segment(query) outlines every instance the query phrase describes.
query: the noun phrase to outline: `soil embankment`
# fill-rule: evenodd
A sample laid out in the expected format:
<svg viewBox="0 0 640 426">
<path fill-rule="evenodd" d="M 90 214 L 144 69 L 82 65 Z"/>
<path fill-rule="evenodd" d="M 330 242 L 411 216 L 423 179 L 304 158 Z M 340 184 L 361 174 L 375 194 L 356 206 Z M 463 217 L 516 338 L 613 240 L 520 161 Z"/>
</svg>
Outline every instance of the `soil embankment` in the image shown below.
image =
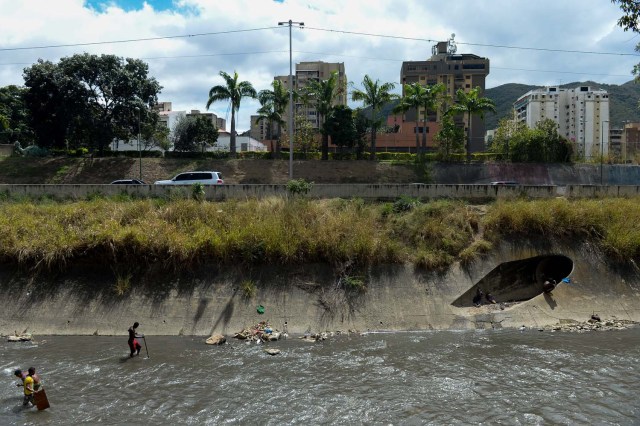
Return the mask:
<svg viewBox="0 0 640 426">
<path fill-rule="evenodd" d="M 347 291 L 339 285 L 333 272 L 325 265 L 303 265 L 296 267 L 229 268 L 224 270 L 205 266 L 197 270 L 171 277 L 160 271 L 149 270 L 123 297 L 114 294 L 114 282 L 110 274 L 79 265 L 63 275 L 28 279 L 17 270 L 2 268 L 0 275 L 0 295 L 4 304 L 0 316 L 0 333 L 27 332 L 35 334 L 92 334 L 103 335 L 124 334 L 131 323 L 139 320 L 147 334 L 168 335 L 209 335 L 215 332 L 229 335 L 260 321 L 267 321 L 278 329 L 287 328 L 290 333 L 359 330 L 481 329 L 504 327 L 538 327 L 587 321 L 594 313 L 604 320 L 613 319 L 640 321 L 640 274 L 636 268 L 613 267 L 595 250 L 587 244 L 556 244 L 542 247 L 520 241 L 503 244 L 469 266 L 456 265 L 444 274 L 422 273 L 409 266 L 377 266 L 368 271 L 366 291 Z M 561 283 L 550 295 L 540 291 L 516 303 L 501 299 L 501 288 L 513 287 L 513 280 L 528 280 L 523 286 L 541 286 L 540 279 L 546 274 L 560 273 L 564 275 L 569 264 L 569 283 Z M 493 292 L 498 303 L 459 307 L 453 303 L 477 284 Z M 558 256 L 571 260 L 555 271 L 543 262 L 532 267 L 527 259 Z M 240 283 L 247 280 L 255 281 L 257 292 L 253 295 L 245 294 Z M 521 274 L 512 262 L 520 260 L 525 261 Z M 264 314 L 257 313 L 257 305 L 264 305 Z"/>
</svg>

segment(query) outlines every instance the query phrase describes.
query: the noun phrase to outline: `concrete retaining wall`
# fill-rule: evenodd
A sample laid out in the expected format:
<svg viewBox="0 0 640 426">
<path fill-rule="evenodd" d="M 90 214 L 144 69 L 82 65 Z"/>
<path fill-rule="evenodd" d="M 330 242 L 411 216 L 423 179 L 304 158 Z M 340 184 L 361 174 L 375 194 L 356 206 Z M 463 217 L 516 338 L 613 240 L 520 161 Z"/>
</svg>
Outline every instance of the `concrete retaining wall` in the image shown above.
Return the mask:
<svg viewBox="0 0 640 426">
<path fill-rule="evenodd" d="M 347 198 L 356 197 L 368 200 L 393 200 L 404 195 L 424 199 L 450 198 L 471 200 L 504 199 L 520 197 L 539 198 L 551 198 L 561 196 L 573 198 L 611 197 L 634 197 L 640 195 L 640 185 L 626 186 L 570 185 L 565 186 L 543 185 L 534 186 L 524 185 L 511 187 L 505 186 L 495 186 L 483 184 L 471 185 L 418 184 L 314 184 L 308 196 L 312 198 Z M 92 195 L 114 196 L 124 193 L 137 197 L 191 197 L 191 187 L 147 185 L 8 185 L 0 185 L 0 192 L 15 197 L 38 197 L 49 196 L 62 199 L 84 199 Z M 258 198 L 272 196 L 287 196 L 286 185 L 257 185 L 243 184 L 206 187 L 206 199 L 213 200 Z"/>
<path fill-rule="evenodd" d="M 115 278 L 88 267 L 74 270 L 64 276 L 30 279 L 15 270 L 0 267 L 0 296 L 4 304 L 0 314 L 0 333 L 29 332 L 36 334 L 126 334 L 126 329 L 135 321 L 141 322 L 143 333 L 161 335 L 208 335 L 214 332 L 231 334 L 265 319 L 282 331 L 286 322 L 289 333 L 346 330 L 389 330 L 462 329 L 529 326 L 538 327 L 570 321 L 586 321 L 595 312 L 603 319 L 640 320 L 640 274 L 637 269 L 611 268 L 606 260 L 586 245 L 557 246 L 541 250 L 521 242 L 502 246 L 467 268 L 456 266 L 443 275 L 422 273 L 408 266 L 377 266 L 366 275 L 367 291 L 363 293 L 348 293 L 336 288 L 336 276 L 326 265 L 303 265 L 293 268 L 262 267 L 224 270 L 208 266 L 187 277 L 167 278 L 167 273 L 148 271 L 127 295 L 119 297 L 114 292 Z M 539 295 L 529 300 L 502 309 L 497 305 L 463 308 L 455 307 L 450 304 L 502 263 L 548 254 L 561 254 L 573 260 L 573 270 L 570 274 L 571 284 L 560 284 L 551 295 Z M 239 285 L 246 279 L 252 279 L 258 287 L 257 295 L 248 299 L 244 297 Z M 256 313 L 257 304 L 266 307 L 263 315 Z"/>
</svg>

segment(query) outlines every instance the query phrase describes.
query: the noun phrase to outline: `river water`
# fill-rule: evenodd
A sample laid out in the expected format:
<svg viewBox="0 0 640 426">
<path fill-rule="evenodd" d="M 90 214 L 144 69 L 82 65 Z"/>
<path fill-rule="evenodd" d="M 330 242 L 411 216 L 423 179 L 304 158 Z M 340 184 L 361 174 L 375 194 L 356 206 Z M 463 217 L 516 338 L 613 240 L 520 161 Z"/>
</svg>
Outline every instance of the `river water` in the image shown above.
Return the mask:
<svg viewBox="0 0 640 426">
<path fill-rule="evenodd" d="M 148 359 L 144 347 L 139 358 L 127 359 L 126 337 L 87 336 L 83 337 L 53 336 L 37 337 L 38 342 L 0 343 L 0 369 L 3 383 L 0 387 L 0 424 L 63 425 L 82 423 L 113 425 L 139 424 L 176 425 L 258 424 L 262 425 L 305 424 L 383 425 L 462 424 L 548 425 L 565 424 L 624 425 L 640 424 L 640 327 L 622 331 L 579 333 L 541 332 L 534 330 L 492 330 L 488 331 L 380 333 L 335 336 L 323 342 L 307 343 L 293 337 L 266 345 L 248 344 L 232 339 L 229 345 L 218 347 L 204 345 L 204 338 L 148 336 Z M 42 411 L 21 408 L 21 390 L 14 385 L 13 369 L 36 366 L 42 378 L 52 408 Z M 265 347 L 281 349 L 281 354 L 272 357 L 263 351 Z"/>
</svg>

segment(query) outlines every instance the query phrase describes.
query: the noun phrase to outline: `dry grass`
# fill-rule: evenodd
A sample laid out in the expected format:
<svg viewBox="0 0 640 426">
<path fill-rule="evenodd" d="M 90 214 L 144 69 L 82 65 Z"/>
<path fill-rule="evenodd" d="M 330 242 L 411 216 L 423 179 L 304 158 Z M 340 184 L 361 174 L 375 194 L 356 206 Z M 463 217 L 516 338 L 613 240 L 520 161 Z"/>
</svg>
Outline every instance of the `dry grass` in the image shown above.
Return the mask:
<svg viewBox="0 0 640 426">
<path fill-rule="evenodd" d="M 213 203 L 182 199 L 172 201 L 154 200 L 98 199 L 90 201 L 59 203 L 49 201 L 35 202 L 26 200 L 0 202 L 0 258 L 27 266 L 46 269 L 63 268 L 74 260 L 81 259 L 106 266 L 160 264 L 178 269 L 201 263 L 240 264 L 280 264 L 321 263 L 362 266 L 378 263 L 412 263 L 428 270 L 444 270 L 457 260 L 467 264 L 492 248 L 493 244 L 509 234 L 525 237 L 588 238 L 597 243 L 609 254 L 623 258 L 640 259 L 640 206 L 637 201 L 624 199 L 584 200 L 509 201 L 488 205 L 485 217 L 462 202 L 438 201 L 421 204 L 408 211 L 393 214 L 386 205 L 365 203 L 361 200 L 286 200 L 281 198 Z"/>
</svg>

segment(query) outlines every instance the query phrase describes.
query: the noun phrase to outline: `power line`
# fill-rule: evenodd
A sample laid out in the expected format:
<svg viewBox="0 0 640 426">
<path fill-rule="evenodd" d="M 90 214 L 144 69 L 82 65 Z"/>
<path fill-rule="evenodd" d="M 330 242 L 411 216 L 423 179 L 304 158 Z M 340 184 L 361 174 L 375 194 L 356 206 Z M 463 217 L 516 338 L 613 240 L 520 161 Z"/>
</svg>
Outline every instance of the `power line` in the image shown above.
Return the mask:
<svg viewBox="0 0 640 426">
<path fill-rule="evenodd" d="M 265 27 L 248 29 L 201 33 L 143 38 L 130 39 L 81 43 L 73 43 L 54 45 L 37 46 L 6 48 L 0 48 L 0 51 L 10 51 L 31 50 L 55 48 L 68 47 L 74 47 L 95 45 L 116 44 L 185 38 L 209 36 L 239 33 L 260 31 L 272 29 L 281 29 L 284 27 L 278 26 Z M 603 52 L 561 49 L 544 48 L 521 46 L 515 46 L 492 44 L 473 43 L 456 41 L 456 44 L 472 46 L 509 49 L 564 53 L 571 53 L 601 55 L 626 56 L 636 57 L 640 56 L 640 54 L 616 52 Z M 439 41 L 432 39 L 390 35 L 342 30 L 312 27 L 305 26 L 304 29 L 319 31 L 373 37 L 434 43 Z"/>
<path fill-rule="evenodd" d="M 613 52 L 603 52 L 587 51 L 558 49 L 517 46 L 501 45 L 492 44 L 468 43 L 455 41 L 456 44 L 482 47 L 501 48 L 508 49 L 525 50 L 551 52 L 564 53 L 572 53 L 587 54 L 604 55 L 627 56 L 631 56 L 635 57 L 640 56 L 640 54 Z M 379 34 L 358 32 L 339 30 L 310 27 L 305 27 L 306 29 L 320 31 L 375 37 L 406 40 L 426 42 L 437 42 L 436 40 L 421 38 L 398 36 Z"/>
<path fill-rule="evenodd" d="M 198 58 L 228 56 L 255 55 L 279 53 L 286 53 L 289 51 L 281 50 L 272 50 L 270 51 L 240 52 L 220 53 L 215 53 L 195 55 L 157 56 L 159 57 L 141 57 L 140 60 L 152 60 Z M 502 67 L 492 66 L 492 69 L 533 72 L 584 75 L 595 75 L 613 77 L 628 77 L 629 75 L 597 73 L 593 73 L 569 71 L 534 69 L 518 68 Z M 294 51 L 295 53 L 300 54 L 316 55 L 351 58 L 358 59 L 380 61 L 397 62 L 399 63 L 407 61 L 405 59 L 372 57 L 355 55 L 349 55 L 336 53 L 305 51 Z M 34 62 L 25 62 L 21 63 L 0 63 L 0 66 L 27 65 L 32 65 Z"/>
<path fill-rule="evenodd" d="M 271 27 L 255 28 L 251 29 L 237 30 L 232 30 L 216 32 L 201 33 L 169 36 L 162 36 L 146 38 L 128 39 L 122 40 L 104 41 L 81 43 L 75 43 L 54 45 L 6 48 L 0 48 L 0 51 L 9 51 L 30 50 L 56 48 L 67 47 L 72 47 L 109 44 L 116 44 L 136 42 L 151 41 L 173 39 L 197 37 L 248 32 L 259 31 L 270 29 L 278 29 L 278 26 L 273 26 Z"/>
</svg>

